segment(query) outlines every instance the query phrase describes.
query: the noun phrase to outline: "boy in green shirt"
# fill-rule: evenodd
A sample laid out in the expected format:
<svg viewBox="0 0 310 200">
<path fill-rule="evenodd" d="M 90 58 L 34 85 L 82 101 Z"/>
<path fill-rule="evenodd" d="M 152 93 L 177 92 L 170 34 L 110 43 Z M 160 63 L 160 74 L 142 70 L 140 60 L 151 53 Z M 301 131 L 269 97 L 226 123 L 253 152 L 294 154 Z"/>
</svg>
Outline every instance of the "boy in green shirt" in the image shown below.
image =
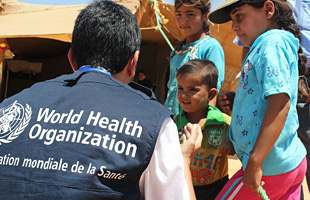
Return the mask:
<svg viewBox="0 0 310 200">
<path fill-rule="evenodd" d="M 228 180 L 228 155 L 233 155 L 235 152 L 232 144 L 228 137 L 229 128 L 231 117 L 221 112 L 219 109 L 209 105 L 209 101 L 213 99 L 217 94 L 217 87 L 218 71 L 214 64 L 208 60 L 191 60 L 181 66 L 176 75 L 178 85 L 177 98 L 182 110 L 180 114 L 176 116 L 175 120 L 180 135 L 184 134 L 183 128 L 188 122 L 193 123 L 197 123 L 201 127 L 203 134 L 203 139 L 201 148 L 191 163 L 191 171 L 194 188 L 197 199 L 214 199 Z"/>
</svg>

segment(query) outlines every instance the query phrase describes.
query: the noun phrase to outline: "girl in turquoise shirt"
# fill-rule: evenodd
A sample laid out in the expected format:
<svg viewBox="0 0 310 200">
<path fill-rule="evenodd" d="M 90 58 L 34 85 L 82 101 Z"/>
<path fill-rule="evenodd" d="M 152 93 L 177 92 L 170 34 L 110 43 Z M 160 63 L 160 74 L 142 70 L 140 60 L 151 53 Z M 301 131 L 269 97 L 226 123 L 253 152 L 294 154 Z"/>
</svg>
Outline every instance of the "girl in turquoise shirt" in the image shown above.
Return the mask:
<svg viewBox="0 0 310 200">
<path fill-rule="evenodd" d="M 168 109 L 172 111 L 175 116 L 179 114 L 180 108 L 177 98 L 177 88 L 176 71 L 186 62 L 193 59 L 207 59 L 213 62 L 218 69 L 219 75 L 217 89 L 219 91 L 224 80 L 225 65 L 223 49 L 218 41 L 208 35 L 209 31 L 208 18 L 207 16 L 210 11 L 210 4 L 208 0 L 175 0 L 175 17 L 177 26 L 185 39 L 178 44 L 176 46 L 175 50 L 171 53 L 170 66 L 170 72 L 168 84 L 168 92 L 165 105 Z M 216 99 L 209 103 L 214 106 Z"/>
<path fill-rule="evenodd" d="M 217 199 L 259 199 L 260 195 L 259 189 L 262 185 L 270 199 L 299 199 L 301 185 L 305 175 L 306 167 L 306 150 L 297 136 L 297 131 L 299 124 L 296 109 L 298 86 L 298 67 L 305 56 L 301 51 L 299 43 L 300 36 L 298 27 L 295 22 L 291 8 L 286 0 L 228 0 L 210 13 L 209 18 L 213 23 L 224 23 L 232 20 L 232 28 L 245 46 L 249 46 L 250 50 L 243 61 L 241 75 L 235 98 L 230 129 L 230 138 L 234 145 L 236 152 L 244 167 L 234 175 L 220 193 Z"/>
</svg>

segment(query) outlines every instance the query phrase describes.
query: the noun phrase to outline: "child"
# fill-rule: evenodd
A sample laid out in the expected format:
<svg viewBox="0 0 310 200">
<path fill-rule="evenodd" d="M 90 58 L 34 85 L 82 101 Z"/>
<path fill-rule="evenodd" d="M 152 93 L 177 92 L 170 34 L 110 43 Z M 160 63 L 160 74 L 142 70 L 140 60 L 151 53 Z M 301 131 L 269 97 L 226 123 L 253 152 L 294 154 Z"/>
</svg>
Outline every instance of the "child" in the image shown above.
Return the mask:
<svg viewBox="0 0 310 200">
<path fill-rule="evenodd" d="M 234 154 L 233 146 L 228 138 L 227 140 L 230 121 L 230 117 L 223 113 L 213 106 L 209 106 L 209 101 L 216 97 L 217 91 L 218 70 L 210 60 L 195 60 L 197 59 L 186 62 L 178 71 L 176 75 L 178 86 L 177 98 L 182 109 L 180 113 L 175 119 L 180 135 L 184 134 L 183 128 L 188 122 L 193 123 L 197 123 L 201 127 L 203 134 L 203 140 L 201 148 L 191 163 L 191 168 L 192 178 L 196 196 L 197 199 L 212 200 L 216 197 L 228 180 L 228 159 L 227 155 L 221 153 L 226 153 L 232 155 Z"/>
<path fill-rule="evenodd" d="M 224 80 L 225 65 L 223 49 L 217 40 L 212 38 L 208 35 L 209 29 L 208 20 L 207 16 L 209 12 L 210 8 L 209 0 L 175 0 L 175 17 L 177 26 L 181 32 L 185 39 L 179 43 L 171 54 L 170 65 L 170 72 L 168 84 L 168 92 L 165 105 L 168 109 L 172 111 L 175 116 L 179 113 L 180 107 L 177 100 L 177 89 L 176 72 L 186 61 L 194 59 L 207 59 L 212 61 L 216 66 L 218 68 L 219 74 L 217 89 L 219 91 Z M 216 98 L 214 98 L 212 105 L 215 105 Z"/>
<path fill-rule="evenodd" d="M 242 71 L 234 102 L 230 132 L 230 138 L 234 145 L 237 155 L 241 159 L 243 166 L 229 181 L 216 199 L 260 199 L 259 186 L 263 187 L 270 199 L 299 199 L 301 185 L 306 171 L 305 148 L 297 136 L 298 121 L 296 109 L 298 80 L 298 65 L 305 55 L 301 53 L 299 45 L 299 30 L 294 20 L 289 4 L 284 0 L 228 0 L 210 13 L 209 18 L 213 23 L 224 23 L 232 20 L 232 28 L 245 46 L 251 47 L 242 64 Z"/>
<path fill-rule="evenodd" d="M 153 90 L 153 92 L 155 91 L 156 87 L 154 83 L 148 79 L 147 75 L 146 74 L 145 70 L 141 69 L 138 72 L 138 80 L 137 84 L 138 83 L 152 90 Z"/>
</svg>

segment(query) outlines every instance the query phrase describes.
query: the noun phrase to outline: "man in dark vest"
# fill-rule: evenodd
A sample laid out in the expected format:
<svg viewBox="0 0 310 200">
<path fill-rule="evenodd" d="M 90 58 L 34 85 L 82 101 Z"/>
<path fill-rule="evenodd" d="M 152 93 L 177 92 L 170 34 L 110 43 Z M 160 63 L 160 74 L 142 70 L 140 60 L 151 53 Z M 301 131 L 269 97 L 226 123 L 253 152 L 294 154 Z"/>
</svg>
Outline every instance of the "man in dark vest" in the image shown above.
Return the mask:
<svg viewBox="0 0 310 200">
<path fill-rule="evenodd" d="M 189 132 L 185 137 L 185 142 L 181 150 L 179 144 L 177 130 L 169 112 L 152 97 L 153 92 L 144 89 L 140 90 L 140 85 L 128 84 L 134 75 L 139 53 L 141 35 L 134 15 L 126 8 L 110 1 L 98 1 L 91 4 L 81 11 L 76 21 L 73 33 L 72 44 L 68 57 L 74 73 L 37 84 L 6 100 L 0 106 L 0 199 L 124 199 L 128 200 L 139 199 L 194 199 L 189 169 L 190 161 L 201 142 L 201 133 L 197 125 L 187 127 Z"/>
</svg>

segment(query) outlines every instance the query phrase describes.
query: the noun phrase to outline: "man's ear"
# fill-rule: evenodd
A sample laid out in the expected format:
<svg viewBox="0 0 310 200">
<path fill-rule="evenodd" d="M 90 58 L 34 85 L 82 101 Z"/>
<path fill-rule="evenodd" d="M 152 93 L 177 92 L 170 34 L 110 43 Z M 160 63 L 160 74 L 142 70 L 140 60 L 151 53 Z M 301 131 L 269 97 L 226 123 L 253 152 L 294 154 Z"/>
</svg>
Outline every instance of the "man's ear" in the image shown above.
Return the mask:
<svg viewBox="0 0 310 200">
<path fill-rule="evenodd" d="M 136 75 L 135 74 L 136 67 L 138 60 L 140 51 L 139 53 L 138 49 L 137 52 L 136 50 L 134 54 L 133 54 L 128 62 L 127 72 L 131 79 L 132 78 Z"/>
<path fill-rule="evenodd" d="M 68 52 L 68 59 L 72 69 L 74 70 L 72 71 L 76 71 L 78 68 L 77 64 L 76 63 L 75 59 L 73 55 L 72 49 L 70 48 Z"/>
<path fill-rule="evenodd" d="M 267 0 L 266 2 L 265 0 L 264 7 L 264 11 L 265 9 L 267 19 L 270 19 L 274 16 L 275 12 L 275 6 L 273 2 L 269 0 Z"/>
<path fill-rule="evenodd" d="M 211 88 L 209 91 L 209 95 L 208 98 L 210 102 L 217 94 L 217 89 L 215 88 Z"/>
</svg>

